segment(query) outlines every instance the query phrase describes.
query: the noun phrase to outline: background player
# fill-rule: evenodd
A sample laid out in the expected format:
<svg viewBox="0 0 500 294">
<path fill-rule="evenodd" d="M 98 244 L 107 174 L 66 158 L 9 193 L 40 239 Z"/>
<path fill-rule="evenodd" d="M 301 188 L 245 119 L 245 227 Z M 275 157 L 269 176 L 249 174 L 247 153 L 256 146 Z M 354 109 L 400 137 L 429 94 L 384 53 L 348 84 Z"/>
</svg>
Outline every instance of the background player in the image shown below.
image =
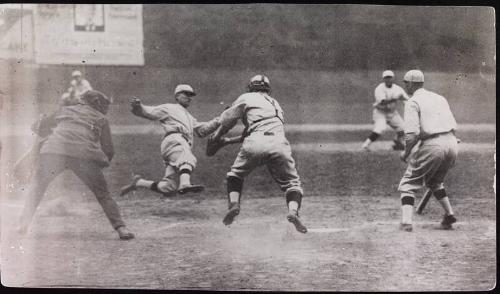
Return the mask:
<svg viewBox="0 0 500 294">
<path fill-rule="evenodd" d="M 168 103 L 155 106 L 151 106 L 143 105 L 138 97 L 131 100 L 132 113 L 138 116 L 151 120 L 160 122 L 165 132 L 164 138 L 161 144 L 161 154 L 166 165 L 165 174 L 162 180 L 156 181 L 142 179 L 140 175 L 134 176 L 132 183 L 122 188 L 121 195 L 124 195 L 134 190 L 138 187 L 146 188 L 165 195 L 166 196 L 171 196 L 177 193 L 183 194 L 189 192 L 197 193 L 203 191 L 204 187 L 200 185 L 191 185 L 190 176 L 196 165 L 196 159 L 192 152 L 193 136 L 204 137 L 215 131 L 220 124 L 217 118 L 205 123 L 198 122 L 187 110 L 191 103 L 192 99 L 196 94 L 190 85 L 182 84 L 175 87 L 174 94 L 177 103 Z M 179 185 L 177 185 L 176 178 L 179 177 Z"/>
<path fill-rule="evenodd" d="M 387 127 L 387 124 L 397 132 L 397 136 L 393 146 L 393 150 L 404 150 L 404 141 L 403 120 L 397 110 L 397 100 L 408 100 L 409 98 L 405 91 L 399 86 L 393 82 L 394 74 L 390 69 L 383 72 L 382 77 L 384 82 L 379 84 L 374 91 L 375 100 L 373 112 L 374 127 L 372 132 L 362 145 L 365 150 L 369 150 L 370 144 L 379 138 L 382 133 Z"/>
<path fill-rule="evenodd" d="M 458 153 L 457 140 L 454 134 L 457 124 L 448 103 L 444 97 L 423 88 L 424 76 L 420 70 L 409 70 L 404 77 L 405 88 L 412 97 L 405 105 L 405 123 L 406 145 L 405 150 L 401 155 L 401 159 L 406 162 L 414 146 L 420 141 L 422 142 L 412 157 L 397 189 L 401 192 L 402 212 L 401 228 L 406 231 L 412 231 L 412 220 L 414 200 L 416 191 L 425 185 L 430 189 L 445 211 L 444 217 L 441 223 L 442 229 L 451 229 L 453 224 L 456 220 L 443 184 L 444 178 L 449 170 L 454 164 Z"/>
<path fill-rule="evenodd" d="M 77 70 L 72 72 L 72 79 L 70 83 L 70 88 L 69 86 L 68 91 L 61 96 L 61 104 L 64 106 L 71 105 L 75 105 L 79 103 L 82 96 L 86 91 L 93 89 L 89 82 L 83 78 L 82 73 Z"/>
<path fill-rule="evenodd" d="M 72 170 L 90 189 L 95 195 L 114 229 L 118 232 L 120 239 L 126 240 L 134 238 L 134 234 L 128 231 L 122 219 L 119 208 L 109 193 L 106 181 L 102 172 L 103 168 L 108 166 L 114 155 L 114 151 L 109 124 L 105 116 L 109 110 L 110 99 L 101 92 L 91 90 L 84 93 L 80 104 L 61 108 L 51 116 L 45 118 L 46 122 L 38 124 L 53 129 L 51 134 L 47 136 L 39 152 L 39 157 L 36 162 L 27 197 L 21 217 L 19 232 L 26 233 L 37 208 L 49 184 L 61 173 L 67 169 Z"/>
<path fill-rule="evenodd" d="M 240 96 L 237 100 L 233 102 L 232 106 L 221 114 L 221 126 L 211 137 L 209 141 L 223 140 L 222 136 L 230 130 L 241 119 L 245 127 L 242 137 L 243 142 L 238 155 L 227 175 L 228 211 L 223 220 L 224 225 L 230 225 L 239 213 L 240 209 L 240 201 L 244 178 L 255 168 L 261 165 L 266 165 L 274 180 L 279 184 L 282 191 L 284 191 L 289 211 L 287 218 L 289 222 L 293 223 L 299 232 L 306 233 L 307 229 L 302 223 L 298 214 L 301 204 L 303 193 L 299 176 L 296 169 L 290 145 L 285 136 L 283 111 L 278 102 L 270 96 L 271 91 L 269 79 L 263 75 L 256 75 L 249 81 L 248 92 Z"/>
</svg>

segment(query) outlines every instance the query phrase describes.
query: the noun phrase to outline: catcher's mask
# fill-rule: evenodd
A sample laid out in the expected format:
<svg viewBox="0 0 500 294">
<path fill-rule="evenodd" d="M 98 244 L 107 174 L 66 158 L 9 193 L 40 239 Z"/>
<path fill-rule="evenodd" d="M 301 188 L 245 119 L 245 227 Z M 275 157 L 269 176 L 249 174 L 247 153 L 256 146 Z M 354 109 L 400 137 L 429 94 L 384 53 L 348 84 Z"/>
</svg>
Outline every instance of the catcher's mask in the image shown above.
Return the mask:
<svg viewBox="0 0 500 294">
<path fill-rule="evenodd" d="M 271 92 L 270 83 L 268 77 L 267 77 L 263 75 L 257 75 L 253 77 L 252 77 L 248 86 L 248 91 L 251 92 L 256 92 L 263 91 L 269 93 Z"/>
<path fill-rule="evenodd" d="M 89 90 L 82 94 L 81 99 L 83 103 L 88 105 L 102 113 L 105 114 L 108 112 L 109 105 L 112 103 L 112 99 L 108 98 L 106 95 L 101 92 L 94 90 Z"/>
</svg>

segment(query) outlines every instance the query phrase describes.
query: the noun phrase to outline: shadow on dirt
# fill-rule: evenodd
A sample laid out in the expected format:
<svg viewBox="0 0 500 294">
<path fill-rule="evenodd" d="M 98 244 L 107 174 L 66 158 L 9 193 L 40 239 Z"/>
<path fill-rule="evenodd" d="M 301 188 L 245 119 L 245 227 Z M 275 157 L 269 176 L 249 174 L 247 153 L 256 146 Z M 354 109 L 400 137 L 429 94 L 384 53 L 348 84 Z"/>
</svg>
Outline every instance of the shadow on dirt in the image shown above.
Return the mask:
<svg viewBox="0 0 500 294">
<path fill-rule="evenodd" d="M 183 220 L 181 221 L 194 219 L 198 220 L 202 219 L 204 220 L 209 219 L 209 215 L 201 211 L 197 211 L 188 209 L 184 209 L 178 210 L 180 209 L 164 208 L 159 208 L 151 211 L 151 215 L 166 218 L 174 218 L 178 220 Z"/>
</svg>

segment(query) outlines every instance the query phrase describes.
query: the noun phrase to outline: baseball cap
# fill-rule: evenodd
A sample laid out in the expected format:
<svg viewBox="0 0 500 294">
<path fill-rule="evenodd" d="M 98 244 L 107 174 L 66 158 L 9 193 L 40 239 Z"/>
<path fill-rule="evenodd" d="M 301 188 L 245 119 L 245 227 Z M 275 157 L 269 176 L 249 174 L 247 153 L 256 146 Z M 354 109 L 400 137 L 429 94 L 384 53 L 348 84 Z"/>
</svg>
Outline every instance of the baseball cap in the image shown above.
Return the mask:
<svg viewBox="0 0 500 294">
<path fill-rule="evenodd" d="M 424 76 L 421 70 L 411 70 L 407 72 L 404 77 L 404 81 L 413 82 L 424 82 Z"/>
<path fill-rule="evenodd" d="M 382 74 L 382 76 L 383 78 L 388 77 L 393 77 L 395 76 L 393 72 L 394 71 L 389 70 L 385 70 Z"/>
<path fill-rule="evenodd" d="M 82 73 L 79 71 L 77 70 L 72 72 L 72 77 L 81 76 L 82 76 Z"/>
<path fill-rule="evenodd" d="M 196 95 L 195 91 L 193 89 L 190 85 L 184 84 L 181 84 L 177 85 L 174 91 L 174 94 L 177 94 L 181 92 L 184 92 L 192 94 L 194 96 Z"/>
</svg>

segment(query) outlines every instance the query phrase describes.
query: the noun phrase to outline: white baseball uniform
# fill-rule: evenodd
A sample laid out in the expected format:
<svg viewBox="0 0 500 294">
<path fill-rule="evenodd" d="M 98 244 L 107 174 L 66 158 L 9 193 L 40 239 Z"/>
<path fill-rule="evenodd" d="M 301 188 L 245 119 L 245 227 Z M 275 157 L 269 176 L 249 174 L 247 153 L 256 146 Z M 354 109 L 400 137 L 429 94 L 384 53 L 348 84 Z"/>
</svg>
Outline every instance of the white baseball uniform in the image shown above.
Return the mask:
<svg viewBox="0 0 500 294">
<path fill-rule="evenodd" d="M 262 165 L 266 165 L 274 180 L 279 184 L 282 191 L 297 191 L 303 193 L 300 180 L 293 157 L 290 144 L 286 138 L 283 125 L 284 121 L 283 111 L 279 104 L 274 98 L 263 92 L 252 92 L 243 94 L 233 103 L 231 107 L 223 112 L 220 117 L 222 125 L 232 127 L 241 119 L 246 128 L 245 131 L 245 138 L 241 147 L 239 153 L 227 175 L 242 179 L 246 176 L 255 168 Z"/>
<path fill-rule="evenodd" d="M 374 133 L 381 134 L 386 129 L 388 125 L 397 131 L 403 131 L 403 120 L 398 112 L 396 108 L 397 104 L 397 100 L 408 100 L 409 98 L 405 91 L 401 87 L 394 83 L 388 88 L 385 83 L 380 83 L 375 89 L 374 93 L 375 99 L 373 114 L 374 127 L 373 130 Z"/>
<path fill-rule="evenodd" d="M 417 190 L 424 186 L 429 187 L 433 192 L 444 188 L 443 181 L 445 176 L 450 168 L 454 165 L 458 151 L 457 140 L 454 134 L 457 124 L 446 99 L 442 96 L 427 90 L 421 88 L 416 90 L 412 97 L 405 105 L 405 124 L 404 128 L 406 134 L 412 133 L 419 136 L 422 142 L 418 149 L 411 158 L 407 169 L 402 178 L 398 189 L 401 193 L 402 197 L 407 196 L 413 197 Z"/>
<path fill-rule="evenodd" d="M 182 168 L 193 170 L 196 165 L 196 158 L 192 152 L 192 148 L 194 136 L 204 137 L 213 132 L 220 125 L 218 117 L 208 122 L 199 122 L 190 114 L 186 108 L 179 104 L 174 104 L 168 103 L 156 106 L 150 106 L 142 105 L 142 109 L 143 117 L 159 122 L 163 128 L 165 132 L 164 138 L 161 144 L 161 153 L 166 166 L 165 175 L 162 181 L 167 183 L 168 189 L 162 192 L 166 193 L 176 191 L 177 185 L 175 179 L 178 171 Z"/>
</svg>

